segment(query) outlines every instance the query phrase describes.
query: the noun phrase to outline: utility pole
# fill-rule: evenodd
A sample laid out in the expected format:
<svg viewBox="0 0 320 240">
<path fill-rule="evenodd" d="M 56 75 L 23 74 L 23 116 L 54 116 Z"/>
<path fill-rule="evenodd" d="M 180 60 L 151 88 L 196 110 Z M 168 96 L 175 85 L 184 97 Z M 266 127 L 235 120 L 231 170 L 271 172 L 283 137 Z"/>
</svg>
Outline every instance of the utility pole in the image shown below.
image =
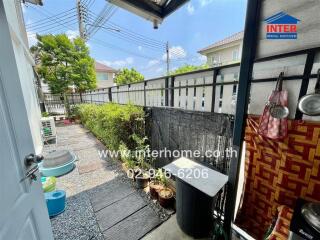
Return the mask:
<svg viewBox="0 0 320 240">
<path fill-rule="evenodd" d="M 170 63 L 169 48 L 169 43 L 167 40 L 166 47 L 166 57 L 167 71 L 167 75 L 169 75 L 170 71 Z"/>
<path fill-rule="evenodd" d="M 83 19 L 84 8 L 82 4 L 81 5 L 81 0 L 77 0 L 77 12 L 79 28 L 79 32 L 80 38 L 83 38 L 81 39 L 86 40 L 85 28 L 84 27 L 84 21 L 83 23 L 84 17 Z"/>
</svg>

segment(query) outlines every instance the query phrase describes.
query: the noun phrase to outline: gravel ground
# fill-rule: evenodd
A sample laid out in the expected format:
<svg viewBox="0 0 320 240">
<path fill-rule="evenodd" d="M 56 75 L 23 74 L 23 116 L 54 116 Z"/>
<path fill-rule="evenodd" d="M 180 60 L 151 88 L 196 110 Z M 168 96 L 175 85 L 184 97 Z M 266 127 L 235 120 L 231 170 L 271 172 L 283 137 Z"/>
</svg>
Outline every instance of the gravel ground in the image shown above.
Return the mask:
<svg viewBox="0 0 320 240">
<path fill-rule="evenodd" d="M 73 125 L 63 126 L 57 126 L 57 134 L 58 138 L 57 145 L 48 147 L 44 150 L 44 155 L 53 149 L 67 149 L 72 151 L 76 154 L 78 158 L 75 169 L 71 172 L 61 177 L 57 178 L 57 189 L 62 189 L 66 191 L 67 197 L 66 209 L 65 212 L 51 219 L 54 237 L 57 240 L 100 240 L 104 239 L 97 222 L 95 216 L 89 197 L 89 190 L 98 189 L 100 185 L 115 179 L 122 181 L 128 184 L 134 184 L 126 176 L 122 170 L 119 162 L 105 159 L 103 160 L 99 158 L 98 150 L 104 149 L 104 146 L 90 133 L 80 125 Z M 143 190 L 137 190 L 143 198 L 159 216 L 161 220 L 166 221 L 174 211 L 164 209 L 155 201 L 150 198 Z"/>
</svg>

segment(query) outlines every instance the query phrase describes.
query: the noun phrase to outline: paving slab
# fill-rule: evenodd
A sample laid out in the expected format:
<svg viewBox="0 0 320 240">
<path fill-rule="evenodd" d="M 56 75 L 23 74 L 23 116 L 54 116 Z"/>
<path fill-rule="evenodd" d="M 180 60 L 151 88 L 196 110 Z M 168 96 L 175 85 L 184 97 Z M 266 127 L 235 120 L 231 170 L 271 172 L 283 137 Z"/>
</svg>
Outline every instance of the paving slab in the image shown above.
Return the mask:
<svg viewBox="0 0 320 240">
<path fill-rule="evenodd" d="M 96 217 L 100 227 L 101 231 L 104 231 L 112 227 L 123 220 L 129 216 L 147 205 L 147 204 L 141 197 L 137 192 L 133 192 L 133 193 L 122 199 L 104 208 L 97 212 L 96 213 Z"/>
<path fill-rule="evenodd" d="M 103 232 L 105 239 L 112 240 L 136 240 L 140 239 L 149 232 L 156 227 L 161 224 L 160 219 L 156 216 L 154 211 L 148 206 L 146 206 L 128 217 L 111 228 Z"/>
<path fill-rule="evenodd" d="M 91 201 L 94 211 L 96 212 L 126 197 L 135 191 L 131 186 L 124 183 L 120 182 L 115 179 L 99 187 L 102 190 L 90 192 L 90 197 Z"/>
</svg>

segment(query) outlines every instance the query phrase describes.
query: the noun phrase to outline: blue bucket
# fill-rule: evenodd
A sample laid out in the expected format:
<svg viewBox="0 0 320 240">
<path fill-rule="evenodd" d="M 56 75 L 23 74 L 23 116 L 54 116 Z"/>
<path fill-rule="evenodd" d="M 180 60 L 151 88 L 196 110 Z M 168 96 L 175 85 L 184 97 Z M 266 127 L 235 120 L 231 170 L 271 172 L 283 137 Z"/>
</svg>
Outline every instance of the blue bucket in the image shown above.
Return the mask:
<svg viewBox="0 0 320 240">
<path fill-rule="evenodd" d="M 48 210 L 49 216 L 52 217 L 56 216 L 64 212 L 65 208 L 66 196 L 66 192 L 62 190 L 56 190 L 58 191 L 49 192 L 45 193 L 45 197 Z"/>
</svg>

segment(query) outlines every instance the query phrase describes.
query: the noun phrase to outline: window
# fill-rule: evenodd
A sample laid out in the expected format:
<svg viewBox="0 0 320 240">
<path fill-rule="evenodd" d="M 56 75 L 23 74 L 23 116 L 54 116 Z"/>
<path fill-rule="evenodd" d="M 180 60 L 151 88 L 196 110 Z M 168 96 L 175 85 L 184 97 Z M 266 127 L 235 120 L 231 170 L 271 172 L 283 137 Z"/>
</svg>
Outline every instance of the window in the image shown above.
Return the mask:
<svg viewBox="0 0 320 240">
<path fill-rule="evenodd" d="M 234 50 L 232 53 L 232 57 L 233 61 L 237 61 L 239 58 L 239 51 L 238 50 Z"/>
<path fill-rule="evenodd" d="M 105 73 L 98 72 L 97 74 L 96 72 L 97 80 L 100 81 L 104 81 L 108 80 L 108 75 L 109 74 Z"/>
<path fill-rule="evenodd" d="M 220 65 L 221 61 L 221 59 L 220 54 L 218 55 L 213 55 L 212 58 L 212 64 L 213 66 L 217 66 Z"/>
</svg>

